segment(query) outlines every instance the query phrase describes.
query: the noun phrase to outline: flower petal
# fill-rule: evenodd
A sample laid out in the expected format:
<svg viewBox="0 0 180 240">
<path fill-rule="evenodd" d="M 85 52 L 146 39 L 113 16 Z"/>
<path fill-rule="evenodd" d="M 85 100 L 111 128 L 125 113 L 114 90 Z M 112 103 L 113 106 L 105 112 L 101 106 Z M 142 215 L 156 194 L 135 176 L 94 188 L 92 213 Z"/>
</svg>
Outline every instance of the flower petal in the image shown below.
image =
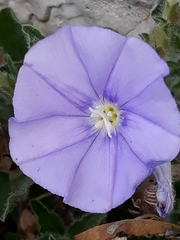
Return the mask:
<svg viewBox="0 0 180 240">
<path fill-rule="evenodd" d="M 116 99 L 121 106 L 136 96 L 142 91 L 151 83 L 157 78 L 166 76 L 169 72 L 167 65 L 157 54 L 149 45 L 135 38 L 129 38 L 126 42 L 113 70 L 106 87 L 104 94 L 104 98 L 109 99 Z"/>
<path fill-rule="evenodd" d="M 150 121 L 147 120 L 135 114 L 128 112 L 124 112 L 123 117 L 124 119 L 120 128 L 120 132 L 125 140 L 128 144 L 130 148 L 134 153 L 141 161 L 154 167 L 161 163 L 164 163 L 170 161 L 178 154 L 180 146 L 180 138 L 177 136 L 170 133 L 164 129 Z"/>
<path fill-rule="evenodd" d="M 74 206 L 88 212 L 97 212 L 101 213 L 109 211 L 112 207 L 112 197 L 114 185 L 114 180 L 115 162 L 117 158 L 116 144 L 115 143 L 116 139 L 111 139 L 107 136 L 103 138 L 100 133 L 95 140 L 87 153 L 82 160 L 78 168 L 74 179 L 68 196 L 64 198 L 64 202 L 72 206 Z"/>
<path fill-rule="evenodd" d="M 33 181 L 52 192 L 53 193 L 63 197 L 68 195 L 73 179 L 80 162 L 84 155 L 87 151 L 92 143 L 94 136 L 89 138 L 72 146 L 66 148 L 59 151 L 54 152 L 51 154 L 44 156 L 25 161 L 19 164 L 21 170 L 28 176 L 33 179 Z"/>
<path fill-rule="evenodd" d="M 114 177 L 115 179 L 114 184 L 113 203 L 113 207 L 115 207 L 121 204 L 133 195 L 138 185 L 150 174 L 152 170 L 150 167 L 146 167 L 135 155 L 131 150 L 126 142 L 122 137 L 120 134 L 118 137 L 118 159 L 116 163 L 116 171 Z"/>
<path fill-rule="evenodd" d="M 41 157 L 64 148 L 68 147 L 86 139 L 87 139 L 94 134 L 87 122 L 87 118 L 81 117 L 62 117 L 56 116 L 28 122 L 17 123 L 16 119 L 12 118 L 9 121 L 10 147 L 11 156 L 17 164 L 32 159 Z"/>
<path fill-rule="evenodd" d="M 84 103 L 77 98 L 74 102 L 76 101 L 76 105 L 68 101 L 64 96 L 60 95 L 55 88 L 45 81 L 42 77 L 38 75 L 27 66 L 23 66 L 19 71 L 18 80 L 16 84 L 15 93 L 13 99 L 14 111 L 17 121 L 26 121 L 36 119 L 38 119 L 49 116 L 65 115 L 74 116 L 81 115 L 85 115 L 80 106 L 85 108 L 87 99 L 88 98 L 84 98 Z"/>
<path fill-rule="evenodd" d="M 159 78 L 148 86 L 148 87 L 137 96 L 125 104 L 122 108 L 123 109 L 134 113 L 153 122 L 158 125 L 170 132 L 176 135 L 180 135 L 180 117 L 176 104 L 164 82 L 162 78 Z"/>
<path fill-rule="evenodd" d="M 38 73 L 56 89 L 62 93 L 61 85 L 66 86 L 66 90 L 69 87 L 88 95 L 95 100 L 97 97 L 90 83 L 89 79 L 82 63 L 75 49 L 70 26 L 68 26 L 61 28 L 52 35 L 40 41 L 32 47 L 25 57 L 24 64 L 29 66 L 31 68 L 37 73 Z M 81 31 L 81 27 L 79 27 L 79 31 Z"/>
<path fill-rule="evenodd" d="M 77 53 L 81 60 L 87 72 L 89 78 L 95 91 L 96 91 L 100 98 L 102 98 L 104 89 L 107 82 L 109 76 L 118 57 L 121 52 L 126 41 L 126 38 L 120 35 L 113 31 L 96 27 L 86 28 L 88 27 L 71 27 L 75 47 L 77 51 Z"/>
</svg>

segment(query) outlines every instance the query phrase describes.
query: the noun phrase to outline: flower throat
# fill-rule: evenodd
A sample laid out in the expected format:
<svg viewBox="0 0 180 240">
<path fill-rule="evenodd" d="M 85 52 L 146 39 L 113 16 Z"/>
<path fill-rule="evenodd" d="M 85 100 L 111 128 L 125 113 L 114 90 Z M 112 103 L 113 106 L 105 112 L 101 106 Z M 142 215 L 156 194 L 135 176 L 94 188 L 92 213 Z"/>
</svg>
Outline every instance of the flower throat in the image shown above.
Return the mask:
<svg viewBox="0 0 180 240">
<path fill-rule="evenodd" d="M 111 139 L 112 137 L 112 132 L 115 132 L 115 129 L 119 121 L 119 111 L 115 105 L 111 104 L 108 104 L 102 103 L 98 105 L 97 105 L 93 108 L 90 107 L 89 109 L 91 113 L 91 118 L 93 119 L 93 123 L 95 128 L 104 130 L 108 135 Z"/>
</svg>

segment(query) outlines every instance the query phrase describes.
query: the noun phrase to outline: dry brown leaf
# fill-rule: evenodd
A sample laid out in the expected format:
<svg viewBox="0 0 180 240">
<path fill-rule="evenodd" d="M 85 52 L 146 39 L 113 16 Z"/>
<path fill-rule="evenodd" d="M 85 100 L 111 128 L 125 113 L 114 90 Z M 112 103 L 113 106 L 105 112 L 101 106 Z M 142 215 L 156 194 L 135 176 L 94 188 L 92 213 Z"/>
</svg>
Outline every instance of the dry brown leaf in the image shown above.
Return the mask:
<svg viewBox="0 0 180 240">
<path fill-rule="evenodd" d="M 1 125 L 0 126 L 0 169 L 1 171 L 5 171 L 5 172 L 9 170 L 11 168 L 12 162 L 11 158 L 10 158 L 8 146 L 9 141 L 9 137 L 7 131 L 8 130 L 3 129 Z"/>
<path fill-rule="evenodd" d="M 154 235 L 164 236 L 169 238 L 172 237 L 175 239 L 179 239 L 180 237 L 180 226 L 166 222 L 158 221 L 154 220 L 140 219 L 132 219 L 130 220 L 125 220 L 107 224 L 104 224 L 90 229 L 82 233 L 75 236 L 75 240 L 112 240 L 116 238 L 116 237 L 120 237 L 137 236 L 137 237 L 144 236 L 149 236 L 147 237 Z"/>
<path fill-rule="evenodd" d="M 179 181 L 180 179 L 180 164 L 178 163 L 174 164 L 171 165 L 172 171 L 173 181 L 176 182 L 174 181 Z"/>
<path fill-rule="evenodd" d="M 26 236 L 26 239 L 32 239 L 34 238 L 37 231 L 37 228 L 35 218 L 33 214 L 26 208 L 25 208 L 22 213 L 20 218 L 19 225 L 19 229 L 23 234 L 25 238 Z"/>
</svg>

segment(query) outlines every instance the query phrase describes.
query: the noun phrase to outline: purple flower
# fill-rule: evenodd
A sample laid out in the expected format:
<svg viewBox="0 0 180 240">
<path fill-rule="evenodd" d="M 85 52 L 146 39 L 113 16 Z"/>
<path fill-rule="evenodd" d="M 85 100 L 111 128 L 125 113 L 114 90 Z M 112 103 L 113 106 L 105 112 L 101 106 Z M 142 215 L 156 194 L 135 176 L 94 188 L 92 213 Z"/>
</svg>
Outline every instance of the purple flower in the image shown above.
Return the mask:
<svg viewBox="0 0 180 240">
<path fill-rule="evenodd" d="M 158 211 L 160 217 L 164 217 L 169 213 L 172 211 L 174 204 L 174 194 L 172 184 L 171 168 L 171 164 L 170 163 L 166 163 L 156 167 L 153 173 L 156 179 L 158 186 L 156 194 L 157 200 L 157 207 L 156 205 L 157 213 Z"/>
<path fill-rule="evenodd" d="M 155 52 L 149 45 L 135 38 L 126 38 L 112 31 L 95 27 L 72 27 L 68 26 L 58 30 L 55 34 L 40 41 L 27 53 L 22 67 L 19 72 L 13 100 L 15 117 L 9 120 L 10 146 L 10 151 L 13 159 L 23 172 L 30 177 L 37 183 L 51 192 L 64 197 L 64 202 L 88 212 L 106 212 L 122 203 L 132 195 L 137 187 L 153 170 L 157 165 L 170 161 L 176 156 L 179 151 L 180 142 L 179 133 L 179 114 L 175 103 L 162 78 L 169 73 L 167 65 Z"/>
</svg>

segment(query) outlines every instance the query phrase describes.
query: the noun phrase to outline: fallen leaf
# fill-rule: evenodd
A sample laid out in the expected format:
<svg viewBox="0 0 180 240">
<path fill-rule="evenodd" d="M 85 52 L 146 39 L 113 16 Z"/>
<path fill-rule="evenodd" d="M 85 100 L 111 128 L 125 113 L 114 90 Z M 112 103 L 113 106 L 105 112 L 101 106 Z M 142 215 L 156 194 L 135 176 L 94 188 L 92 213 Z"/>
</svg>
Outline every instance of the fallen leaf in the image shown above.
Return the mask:
<svg viewBox="0 0 180 240">
<path fill-rule="evenodd" d="M 19 225 L 19 229 L 22 233 L 23 232 L 24 237 L 26 237 L 26 239 L 32 239 L 34 238 L 36 233 L 37 233 L 37 229 L 36 222 L 34 215 L 26 208 L 25 208 L 22 213 L 20 218 Z"/>
<path fill-rule="evenodd" d="M 166 222 L 159 221 L 146 219 L 131 219 L 129 220 L 124 220 L 106 224 L 101 225 L 90 229 L 82 233 L 75 236 L 75 240 L 112 240 L 116 238 L 117 237 L 121 238 L 122 237 L 127 237 L 132 236 L 141 237 L 139 236 L 149 237 L 155 235 L 163 236 L 168 238 L 172 237 L 175 239 L 179 239 L 180 237 L 180 226 Z"/>
</svg>

